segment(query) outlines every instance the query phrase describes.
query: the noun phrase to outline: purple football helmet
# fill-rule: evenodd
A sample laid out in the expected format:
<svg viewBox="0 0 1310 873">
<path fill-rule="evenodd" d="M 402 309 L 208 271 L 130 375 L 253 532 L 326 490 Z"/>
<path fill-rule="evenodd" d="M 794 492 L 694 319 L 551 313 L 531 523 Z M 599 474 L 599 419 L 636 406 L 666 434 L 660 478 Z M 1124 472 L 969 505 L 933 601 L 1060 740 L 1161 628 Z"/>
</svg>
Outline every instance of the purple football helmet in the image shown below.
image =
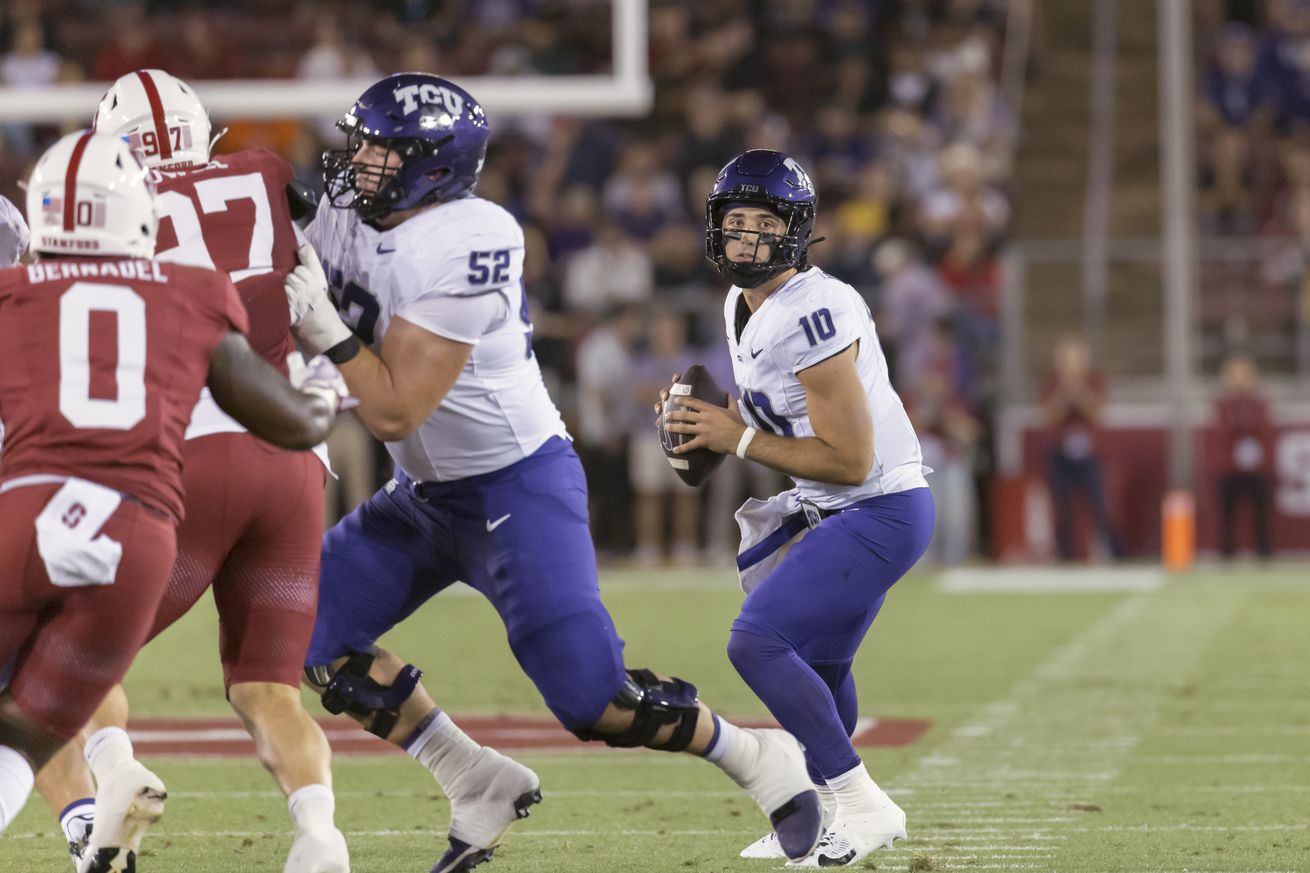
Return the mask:
<svg viewBox="0 0 1310 873">
<path fill-rule="evenodd" d="M 757 149 L 745 152 L 731 160 L 721 171 L 707 199 L 706 212 L 706 257 L 717 266 L 719 273 L 741 288 L 754 288 L 790 268 L 805 269 L 817 205 L 817 194 L 808 174 L 795 160 L 777 151 Z M 758 244 L 771 246 L 770 260 L 760 263 L 734 263 L 726 258 L 723 220 L 730 207 L 743 204 L 756 205 L 776 213 L 787 225 L 784 235 L 759 234 Z"/>
<path fill-rule="evenodd" d="M 447 79 L 424 73 L 400 73 L 381 80 L 366 90 L 337 125 L 347 136 L 347 148 L 323 153 L 325 190 L 333 207 L 354 209 L 364 220 L 376 220 L 392 212 L 471 196 L 483 165 L 490 131 L 483 107 L 467 92 Z M 387 147 L 387 160 L 383 163 L 360 163 L 354 159 L 364 142 Z M 400 165 L 388 170 L 392 154 L 399 156 Z"/>
</svg>

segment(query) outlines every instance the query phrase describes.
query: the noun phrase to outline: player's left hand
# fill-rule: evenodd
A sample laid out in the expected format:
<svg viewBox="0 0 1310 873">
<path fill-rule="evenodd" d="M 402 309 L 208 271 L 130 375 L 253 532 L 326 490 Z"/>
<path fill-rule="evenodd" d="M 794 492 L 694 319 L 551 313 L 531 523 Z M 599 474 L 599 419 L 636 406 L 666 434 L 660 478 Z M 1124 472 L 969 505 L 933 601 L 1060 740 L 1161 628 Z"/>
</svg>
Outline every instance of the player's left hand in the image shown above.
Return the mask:
<svg viewBox="0 0 1310 873">
<path fill-rule="evenodd" d="M 734 453 L 745 429 L 744 424 L 735 418 L 728 409 L 690 397 L 679 397 L 678 408 L 665 412 L 668 432 L 694 435 L 692 440 L 674 449 L 678 454 L 704 447 L 719 453 Z"/>
</svg>

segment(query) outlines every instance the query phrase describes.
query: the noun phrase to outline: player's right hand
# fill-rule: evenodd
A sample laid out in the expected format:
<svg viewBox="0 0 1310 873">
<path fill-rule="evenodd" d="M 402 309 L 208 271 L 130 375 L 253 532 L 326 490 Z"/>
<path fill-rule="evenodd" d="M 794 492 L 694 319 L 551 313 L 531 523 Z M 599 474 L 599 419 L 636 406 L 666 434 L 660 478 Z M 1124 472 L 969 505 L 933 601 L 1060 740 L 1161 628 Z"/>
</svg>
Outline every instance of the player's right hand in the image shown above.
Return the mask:
<svg viewBox="0 0 1310 873">
<path fill-rule="evenodd" d="M 328 293 L 327 279 L 313 247 L 307 243 L 298 248 L 300 264 L 287 275 L 284 287 L 290 309 L 292 331 L 310 356 L 320 354 L 352 337 L 350 329 L 341 321 L 336 307 Z"/>
</svg>

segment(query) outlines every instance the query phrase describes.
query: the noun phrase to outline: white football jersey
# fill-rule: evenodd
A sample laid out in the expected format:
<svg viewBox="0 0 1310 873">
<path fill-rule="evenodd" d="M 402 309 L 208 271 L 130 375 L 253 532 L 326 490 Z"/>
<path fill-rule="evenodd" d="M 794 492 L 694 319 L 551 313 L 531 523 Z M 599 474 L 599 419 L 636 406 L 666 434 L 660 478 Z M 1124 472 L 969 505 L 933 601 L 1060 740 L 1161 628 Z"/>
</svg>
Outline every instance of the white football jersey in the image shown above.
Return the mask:
<svg viewBox="0 0 1310 873">
<path fill-rule="evenodd" d="M 860 485 L 851 487 L 795 478 L 798 496 L 826 509 L 838 508 L 874 496 L 927 486 L 919 443 L 901 401 L 889 381 L 887 366 L 868 306 L 854 288 L 815 267 L 794 276 L 772 293 L 744 324 L 739 338 L 736 327 L 739 308 L 746 310 L 742 289 L 733 287 L 727 296 L 724 313 L 742 419 L 764 431 L 788 437 L 815 436 L 807 411 L 805 390 L 796 373 L 834 356 L 858 341 L 857 372 L 866 392 L 873 427 L 874 459 L 867 479 Z"/>
<path fill-rule="evenodd" d="M 532 330 L 522 278 L 524 235 L 515 218 L 502 207 L 477 197 L 455 200 L 423 211 L 387 231 L 368 226 L 352 210 L 332 208 L 325 196 L 306 234 L 322 261 L 342 317 L 374 352 L 380 352 L 382 337 L 396 316 L 442 337 L 475 346 L 467 365 L 433 414 L 408 438 L 385 444 L 394 461 L 416 481 L 450 481 L 502 469 L 532 454 L 552 436 L 568 436 L 560 415 L 549 396 L 531 346 Z"/>
</svg>

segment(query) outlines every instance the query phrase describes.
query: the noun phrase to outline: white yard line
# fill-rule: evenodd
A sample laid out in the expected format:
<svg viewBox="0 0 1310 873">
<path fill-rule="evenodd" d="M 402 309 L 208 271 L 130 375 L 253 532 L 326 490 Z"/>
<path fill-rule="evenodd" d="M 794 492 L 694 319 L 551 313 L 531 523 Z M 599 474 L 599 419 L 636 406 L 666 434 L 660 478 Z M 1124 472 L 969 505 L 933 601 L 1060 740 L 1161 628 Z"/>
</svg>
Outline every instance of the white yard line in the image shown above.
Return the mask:
<svg viewBox="0 0 1310 873">
<path fill-rule="evenodd" d="M 1022 865 L 993 863 L 1014 860 L 1012 847 L 1040 845 L 1041 851 L 1059 850 L 1069 834 L 1088 831 L 1084 815 L 1068 813 L 1070 803 L 1094 799 L 1120 772 L 1159 717 L 1165 702 L 1152 686 L 1111 699 L 1086 693 L 1085 687 L 1118 680 L 1149 661 L 1152 684 L 1186 681 L 1213 634 L 1225 625 L 1243 594 L 1165 608 L 1159 603 L 1159 573 L 1115 570 L 1110 574 L 1023 573 L 1006 580 L 1004 574 L 944 579 L 943 587 L 952 591 L 1007 590 L 1037 592 L 1108 590 L 1136 591 L 1062 646 L 999 699 L 984 706 L 888 786 L 893 795 L 906 795 L 903 804 L 910 816 L 910 841 L 897 849 L 932 852 L 934 861 L 948 868 L 963 864 L 969 869 L 1016 869 Z M 976 840 L 986 828 L 985 846 L 963 845 L 963 840 Z M 936 807 L 915 807 L 919 799 L 940 804 Z M 962 825 L 958 836 L 942 823 Z M 1187 615 L 1174 619 L 1173 609 L 1186 609 Z M 975 799 L 988 805 L 971 806 Z"/>
<path fill-rule="evenodd" d="M 1013 593 L 1042 594 L 1141 592 L 1158 590 L 1165 582 L 1164 572 L 1156 567 L 1117 567 L 1095 567 L 1081 568 L 1051 567 L 1029 568 L 1001 567 L 969 567 L 946 570 L 940 576 L 940 589 L 946 593 L 961 594 Z"/>
</svg>

